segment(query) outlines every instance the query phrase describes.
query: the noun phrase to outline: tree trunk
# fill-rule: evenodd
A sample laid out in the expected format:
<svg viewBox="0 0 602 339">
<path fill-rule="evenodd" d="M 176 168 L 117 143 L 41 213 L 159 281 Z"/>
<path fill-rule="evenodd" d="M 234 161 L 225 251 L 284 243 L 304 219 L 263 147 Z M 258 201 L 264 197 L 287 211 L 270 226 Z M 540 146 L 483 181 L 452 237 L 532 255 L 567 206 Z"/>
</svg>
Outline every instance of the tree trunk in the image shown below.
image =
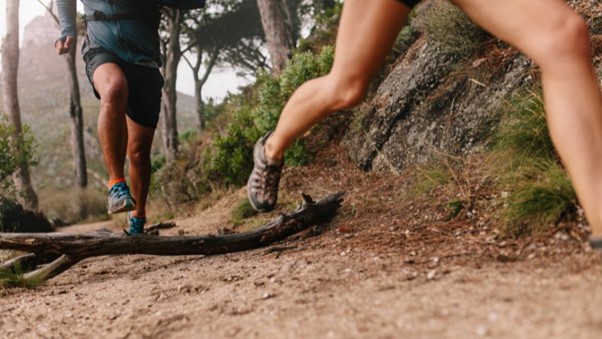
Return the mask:
<svg viewBox="0 0 602 339">
<path fill-rule="evenodd" d="M 257 0 L 258 5 L 261 17 L 262 24 L 265 34 L 273 70 L 276 75 L 280 74 L 291 54 L 291 48 L 289 35 L 282 6 L 282 0 Z"/>
<path fill-rule="evenodd" d="M 165 83 L 162 92 L 162 99 L 164 116 L 163 119 L 163 140 L 166 160 L 169 162 L 175 161 L 178 150 L 177 111 L 176 105 L 177 101 L 176 85 L 178 65 L 181 57 L 181 52 L 179 39 L 181 30 L 182 16 L 182 12 L 178 10 L 167 10 L 167 30 L 170 34 L 169 41 L 166 47 L 165 54 L 164 75 Z"/>
<path fill-rule="evenodd" d="M 87 188 L 87 168 L 85 154 L 83 127 L 83 110 L 81 105 L 81 101 L 79 83 L 77 75 L 76 62 L 76 56 L 77 36 L 73 36 L 72 49 L 65 56 L 69 76 L 68 81 L 70 92 L 70 102 L 69 113 L 72 121 L 71 128 L 71 146 L 74 165 L 74 171 L 77 183 L 75 184 L 80 188 Z M 37 0 L 39 4 L 43 6 L 52 17 L 56 24 L 60 29 L 60 21 L 56 13 L 56 2 L 52 1 L 47 5 L 41 0 Z"/>
<path fill-rule="evenodd" d="M 77 37 L 74 37 L 72 48 L 65 57 L 69 72 L 70 104 L 69 110 L 71 121 L 71 144 L 75 175 L 77 182 L 77 187 L 82 188 L 86 188 L 88 183 L 87 174 L 87 169 L 84 144 L 83 123 L 83 110 L 81 104 L 79 82 L 78 82 L 76 66 L 76 55 Z"/>
<path fill-rule="evenodd" d="M 186 59 L 192 71 L 195 88 L 194 94 L 195 98 L 195 106 L 197 111 L 198 123 L 198 130 L 199 132 L 203 130 L 205 126 L 205 122 L 203 116 L 204 103 L 202 97 L 202 91 L 204 83 L 201 80 L 199 73 L 202 64 L 203 58 L 204 53 L 202 48 L 197 48 L 196 59 L 194 65 Z"/>
<path fill-rule="evenodd" d="M 197 59 L 195 65 L 191 65 L 193 72 L 193 76 L 195 84 L 195 100 L 199 122 L 199 131 L 203 130 L 205 126 L 204 113 L 205 104 L 202 98 L 202 90 L 217 61 L 219 54 L 220 49 L 217 47 L 211 52 L 210 57 L 206 65 L 206 70 L 202 77 L 199 76 L 199 72 L 201 68 L 203 57 L 203 52 L 201 48 L 198 48 Z"/>
<path fill-rule="evenodd" d="M 288 34 L 288 40 L 289 46 L 295 46 L 297 42 L 300 33 L 298 28 L 300 24 L 299 21 L 298 8 L 300 5 L 300 0 L 282 0 L 282 6 L 285 17 L 285 21 L 287 26 Z"/>
<path fill-rule="evenodd" d="M 2 85 L 4 110 L 9 116 L 15 130 L 14 138 L 21 141 L 22 127 L 19 102 L 17 88 L 18 90 L 17 78 L 19 58 L 19 0 L 6 0 L 6 36 L 1 48 L 2 54 Z M 17 200 L 27 209 L 34 210 L 38 210 L 38 198 L 32 186 L 28 167 L 28 163 L 22 163 L 13 175 L 13 179 L 17 190 Z"/>
<path fill-rule="evenodd" d="M 205 128 L 204 111 L 204 103 L 202 97 L 202 91 L 203 85 L 200 80 L 196 76 L 194 80 L 195 84 L 195 103 L 197 111 L 199 125 L 198 126 L 198 130 L 201 131 Z"/>
</svg>

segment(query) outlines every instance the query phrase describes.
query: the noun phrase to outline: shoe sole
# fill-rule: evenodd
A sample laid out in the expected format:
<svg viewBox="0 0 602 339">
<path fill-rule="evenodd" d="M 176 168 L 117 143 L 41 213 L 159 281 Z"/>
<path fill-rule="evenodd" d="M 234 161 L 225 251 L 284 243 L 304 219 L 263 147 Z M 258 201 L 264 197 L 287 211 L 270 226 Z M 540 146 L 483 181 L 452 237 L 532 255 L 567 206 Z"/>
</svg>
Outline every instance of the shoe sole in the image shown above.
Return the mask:
<svg viewBox="0 0 602 339">
<path fill-rule="evenodd" d="M 122 205 L 108 210 L 108 214 L 113 214 L 127 212 L 135 210 L 136 208 L 135 204 L 126 200 L 127 201 L 124 201 Z"/>
</svg>

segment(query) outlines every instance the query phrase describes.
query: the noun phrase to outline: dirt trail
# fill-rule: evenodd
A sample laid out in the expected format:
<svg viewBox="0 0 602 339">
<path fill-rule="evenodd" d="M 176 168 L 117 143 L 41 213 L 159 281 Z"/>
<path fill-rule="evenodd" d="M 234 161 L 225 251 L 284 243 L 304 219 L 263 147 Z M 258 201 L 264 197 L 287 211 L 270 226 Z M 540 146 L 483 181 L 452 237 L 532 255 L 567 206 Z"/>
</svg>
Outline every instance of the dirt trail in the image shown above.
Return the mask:
<svg viewBox="0 0 602 339">
<path fill-rule="evenodd" d="M 114 256 L 88 259 L 34 290 L 10 289 L 0 299 L 0 337 L 13 338 L 400 338 L 602 338 L 602 254 L 589 252 L 571 237 L 561 235 L 531 240 L 524 253 L 514 258 L 515 244 L 489 242 L 491 230 L 468 223 L 410 222 L 415 213 L 391 200 L 400 185 L 385 177 L 386 186 L 376 186 L 384 181 L 374 175 L 341 176 L 340 168 L 322 166 L 311 169 L 292 169 L 285 173 L 283 208 L 288 210 L 301 190 L 316 196 L 345 187 L 352 188 L 340 214 L 319 236 L 306 238 L 294 237 L 278 247 L 287 246 L 285 251 L 258 250 L 211 257 Z M 192 218 L 176 220 L 178 228 L 165 231 L 163 235 L 215 233 L 228 222 L 231 206 L 245 195 L 239 191 Z M 376 187 L 376 193 L 359 194 L 367 187 Z M 344 173 L 356 173 L 348 167 Z"/>
</svg>

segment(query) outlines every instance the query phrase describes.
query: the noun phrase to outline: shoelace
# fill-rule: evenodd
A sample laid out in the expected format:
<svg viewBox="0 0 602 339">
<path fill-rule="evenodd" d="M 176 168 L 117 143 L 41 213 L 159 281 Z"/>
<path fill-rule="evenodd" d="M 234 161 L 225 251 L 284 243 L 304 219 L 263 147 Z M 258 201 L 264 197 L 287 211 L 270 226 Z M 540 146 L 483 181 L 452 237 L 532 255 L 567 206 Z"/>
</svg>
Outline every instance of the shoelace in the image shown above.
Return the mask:
<svg viewBox="0 0 602 339">
<path fill-rule="evenodd" d="M 273 194 L 276 192 L 280 177 L 280 172 L 278 167 L 274 166 L 267 166 L 262 170 L 257 170 L 257 176 L 259 180 L 256 180 L 256 188 L 262 191 L 265 195 L 265 191 Z"/>
<path fill-rule="evenodd" d="M 273 167 L 269 166 L 266 169 L 265 183 L 270 193 L 275 194 L 273 193 L 277 192 L 277 188 L 280 178 L 280 172 L 277 167 Z"/>
</svg>

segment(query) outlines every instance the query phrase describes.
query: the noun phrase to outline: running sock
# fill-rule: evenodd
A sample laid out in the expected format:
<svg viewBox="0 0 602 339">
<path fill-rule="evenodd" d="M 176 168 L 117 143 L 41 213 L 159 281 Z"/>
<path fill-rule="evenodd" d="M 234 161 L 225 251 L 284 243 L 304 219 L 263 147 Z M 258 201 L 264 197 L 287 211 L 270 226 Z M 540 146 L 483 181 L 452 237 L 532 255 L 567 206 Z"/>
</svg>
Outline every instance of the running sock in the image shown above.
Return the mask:
<svg viewBox="0 0 602 339">
<path fill-rule="evenodd" d="M 108 182 L 108 189 L 110 190 L 115 184 L 120 183 L 126 183 L 126 179 L 122 177 L 117 177 L 119 178 L 110 179 Z"/>
</svg>

